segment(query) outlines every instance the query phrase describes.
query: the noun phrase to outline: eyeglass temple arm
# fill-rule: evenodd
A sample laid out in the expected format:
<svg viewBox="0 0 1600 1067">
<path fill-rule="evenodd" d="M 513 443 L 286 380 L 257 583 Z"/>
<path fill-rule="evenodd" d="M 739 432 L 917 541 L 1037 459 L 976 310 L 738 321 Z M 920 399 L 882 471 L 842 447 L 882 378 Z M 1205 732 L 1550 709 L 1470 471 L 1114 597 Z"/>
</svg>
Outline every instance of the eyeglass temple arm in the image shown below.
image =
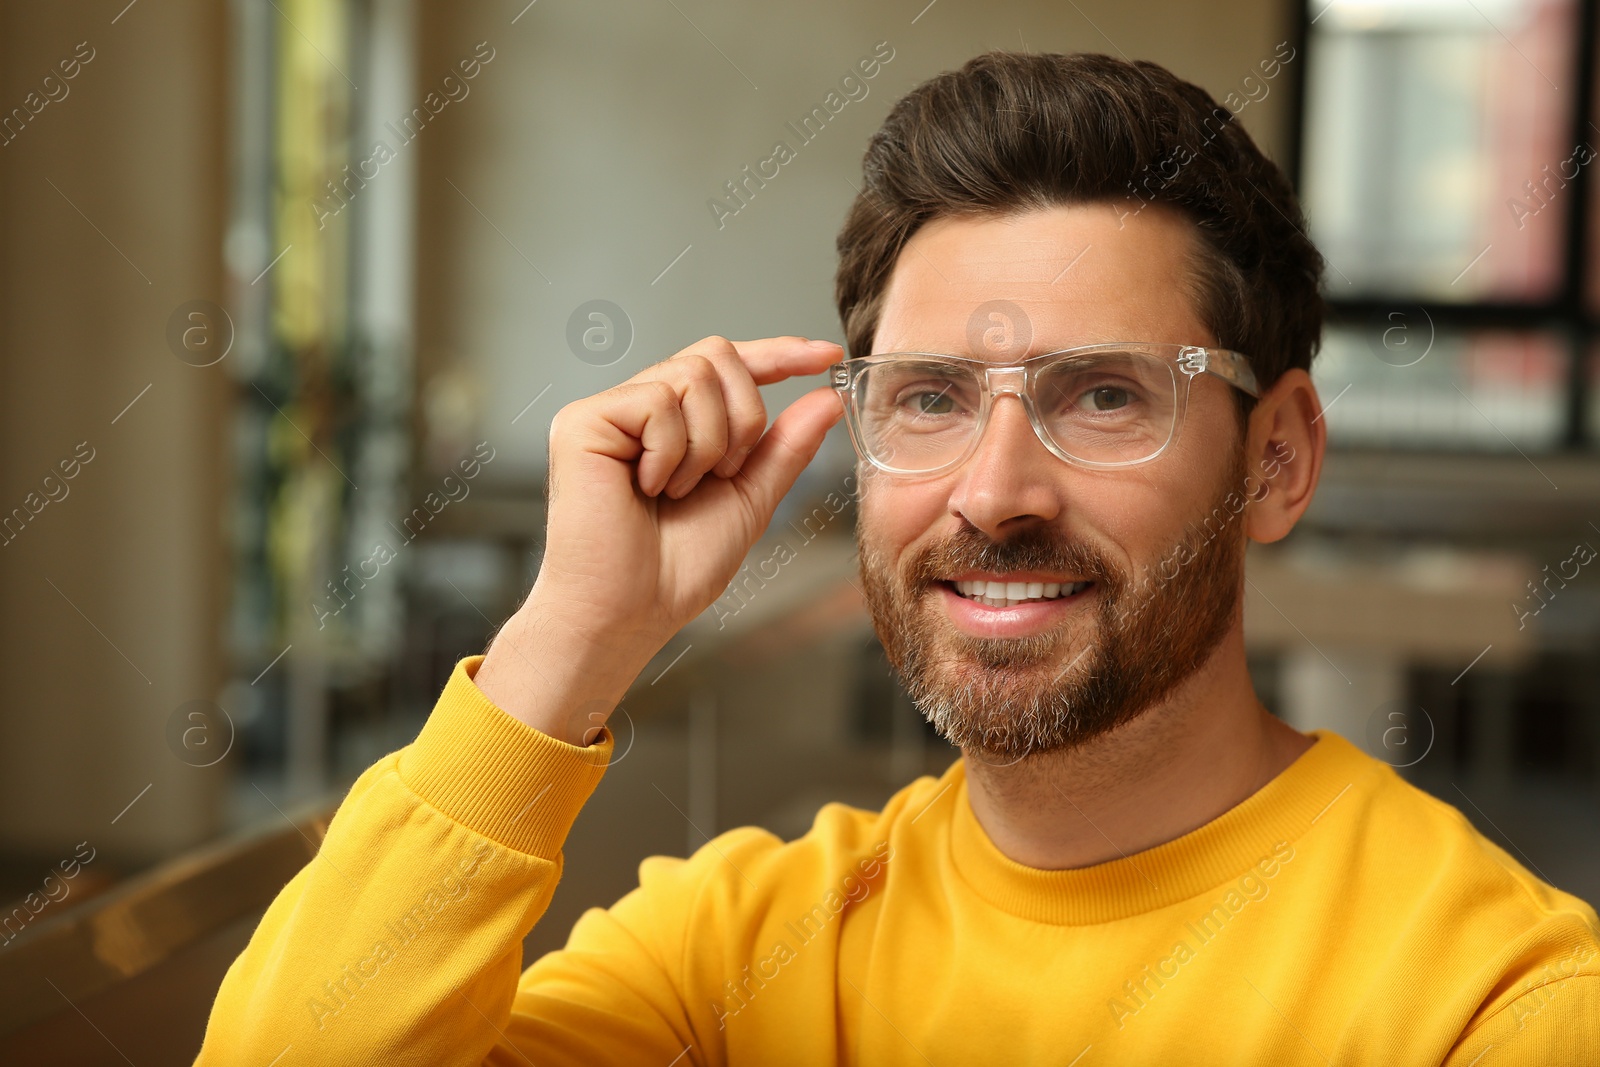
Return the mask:
<svg viewBox="0 0 1600 1067">
<path fill-rule="evenodd" d="M 1257 379 L 1247 357 L 1237 351 L 1194 347 L 1184 347 L 1178 358 L 1179 367 L 1189 376 L 1204 372 L 1212 373 L 1252 396 L 1259 398 L 1260 393 Z"/>
</svg>

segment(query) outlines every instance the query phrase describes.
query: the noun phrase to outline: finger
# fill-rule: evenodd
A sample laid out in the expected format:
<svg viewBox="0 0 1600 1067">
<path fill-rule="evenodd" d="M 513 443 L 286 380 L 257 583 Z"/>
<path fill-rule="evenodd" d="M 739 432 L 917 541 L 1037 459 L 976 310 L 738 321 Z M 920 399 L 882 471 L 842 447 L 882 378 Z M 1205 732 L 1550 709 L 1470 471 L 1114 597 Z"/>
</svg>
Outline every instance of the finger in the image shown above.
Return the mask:
<svg viewBox="0 0 1600 1067">
<path fill-rule="evenodd" d="M 684 380 L 684 363 L 702 357 L 710 361 L 722 379 L 724 403 L 728 411 L 728 429 L 723 454 L 712 468 L 719 476 L 731 477 L 766 429 L 766 408 L 757 385 L 778 382 L 794 376 L 818 374 L 845 356 L 843 348 L 831 341 L 814 341 L 800 336 L 784 336 L 737 342 L 715 335 L 705 338 L 640 373 L 640 378 L 659 378 L 681 384 Z M 696 414 L 689 412 L 691 438 L 695 436 Z M 676 482 L 668 495 L 678 495 Z"/>
<path fill-rule="evenodd" d="M 791 335 L 736 342 L 720 337 L 709 337 L 686 350 L 704 352 L 722 375 L 725 402 L 729 411 L 729 428 L 727 454 L 712 470 L 721 477 L 732 477 L 766 430 L 766 407 L 757 385 L 776 383 L 791 377 L 820 373 L 846 356 L 844 349 L 836 343 Z"/>
<path fill-rule="evenodd" d="M 687 451 L 670 477 L 666 492 L 669 497 L 680 498 L 692 489 L 706 472 L 725 458 L 728 444 L 728 414 L 724 403 L 721 378 L 711 361 L 702 355 L 690 355 L 674 358 L 675 370 L 672 375 L 680 384 L 680 405 L 688 433 Z"/>
<path fill-rule="evenodd" d="M 640 491 L 652 496 L 660 493 L 688 449 L 688 432 L 676 388 L 671 383 L 659 381 L 627 382 L 563 409 L 552 423 L 551 445 L 553 457 L 567 439 L 582 450 L 626 462 L 637 460 L 637 478 Z M 570 418 L 586 428 L 588 433 L 568 435 L 564 423 Z"/>
<path fill-rule="evenodd" d="M 727 353 L 710 358 L 720 378 L 724 403 L 727 413 L 727 437 L 725 454 L 713 468 L 714 473 L 723 478 L 734 476 L 745 458 L 759 440 L 767 425 L 766 405 L 743 359 L 730 347 Z"/>
<path fill-rule="evenodd" d="M 787 336 L 747 341 L 731 342 L 758 385 L 767 385 L 794 377 L 823 373 L 832 364 L 843 360 L 846 356 L 843 347 L 834 342 L 822 340 L 810 341 L 802 337 Z"/>
<path fill-rule="evenodd" d="M 769 521 L 778 504 L 816 454 L 827 432 L 844 415 L 839 395 L 830 388 L 820 388 L 807 393 L 795 401 L 776 418 L 742 467 L 742 476 L 732 483 L 742 490 L 763 523 Z"/>
</svg>

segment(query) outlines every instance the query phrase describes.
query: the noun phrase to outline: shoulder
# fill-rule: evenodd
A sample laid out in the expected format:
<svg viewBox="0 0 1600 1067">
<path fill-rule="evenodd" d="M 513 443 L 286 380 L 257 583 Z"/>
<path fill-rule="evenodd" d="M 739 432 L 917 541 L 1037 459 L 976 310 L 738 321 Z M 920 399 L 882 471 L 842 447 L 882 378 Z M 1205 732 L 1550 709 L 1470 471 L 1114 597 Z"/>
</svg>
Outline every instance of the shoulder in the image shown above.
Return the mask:
<svg viewBox="0 0 1600 1067">
<path fill-rule="evenodd" d="M 1448 901 L 1479 914 L 1492 913 L 1504 916 L 1506 930 L 1556 917 L 1570 917 L 1593 936 L 1600 927 L 1600 920 L 1590 904 L 1553 886 L 1522 854 L 1513 855 L 1479 830 L 1463 809 L 1479 811 L 1476 801 L 1452 781 L 1438 796 L 1406 780 L 1391 766 L 1373 758 L 1337 734 L 1323 734 L 1325 740 L 1335 746 L 1345 777 L 1362 786 L 1359 799 L 1329 811 L 1337 816 L 1311 829 L 1305 840 L 1343 852 L 1352 865 L 1347 873 L 1381 881 L 1392 900 L 1412 900 L 1434 904 Z"/>
<path fill-rule="evenodd" d="M 1433 794 L 1401 778 L 1393 768 L 1374 760 L 1376 785 L 1360 830 L 1370 852 L 1381 856 L 1390 870 L 1410 884 L 1420 898 L 1449 899 L 1469 908 L 1481 919 L 1498 916 L 1497 929 L 1510 936 L 1525 928 L 1553 923 L 1579 930 L 1593 944 L 1600 935 L 1600 920 L 1591 904 L 1555 886 L 1512 841 L 1508 841 L 1509 851 L 1479 829 L 1465 812 L 1470 809 L 1485 819 L 1473 798 L 1452 783 L 1454 797 Z"/>
<path fill-rule="evenodd" d="M 1370 775 L 1368 790 L 1349 810 L 1307 836 L 1307 847 L 1329 847 L 1336 855 L 1340 898 L 1359 910 L 1365 935 L 1388 947 L 1386 965 L 1399 974 L 1430 967 L 1450 969 L 1462 1019 L 1460 1051 L 1472 1046 L 1477 1056 L 1493 1044 L 1506 1045 L 1515 1036 L 1536 1058 L 1506 1061 L 1563 1064 L 1581 1061 L 1556 1054 L 1573 1035 L 1582 1034 L 1600 1048 L 1600 918 L 1592 904 L 1551 884 L 1524 856 L 1507 851 L 1477 828 L 1460 807 L 1403 779 L 1394 769 L 1339 738 L 1353 775 Z M 1535 1017 L 1554 1023 L 1563 1036 L 1538 1037 Z M 1455 782 L 1453 795 L 1469 811 L 1479 803 Z"/>
<path fill-rule="evenodd" d="M 1530 976 L 1481 1009 L 1441 1067 L 1486 1067 L 1490 1064 L 1508 1064 L 1544 1067 L 1585 1067 L 1593 1064 L 1596 1050 L 1600 1050 L 1600 974 L 1596 971 L 1594 954 L 1580 954 L 1539 975 Z"/>
</svg>

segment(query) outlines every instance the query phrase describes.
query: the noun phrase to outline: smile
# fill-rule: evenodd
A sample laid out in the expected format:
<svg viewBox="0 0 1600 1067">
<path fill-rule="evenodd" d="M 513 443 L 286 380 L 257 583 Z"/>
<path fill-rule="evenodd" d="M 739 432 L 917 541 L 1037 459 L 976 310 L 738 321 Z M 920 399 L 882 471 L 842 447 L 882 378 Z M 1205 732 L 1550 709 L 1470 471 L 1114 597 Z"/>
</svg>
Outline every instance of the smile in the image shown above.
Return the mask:
<svg viewBox="0 0 1600 1067">
<path fill-rule="evenodd" d="M 977 580 L 948 581 L 945 584 L 963 598 L 989 607 L 1007 608 L 1030 602 L 1051 600 L 1072 596 L 1087 589 L 1092 583 L 1088 581 L 1068 582 L 1008 582 Z"/>
</svg>

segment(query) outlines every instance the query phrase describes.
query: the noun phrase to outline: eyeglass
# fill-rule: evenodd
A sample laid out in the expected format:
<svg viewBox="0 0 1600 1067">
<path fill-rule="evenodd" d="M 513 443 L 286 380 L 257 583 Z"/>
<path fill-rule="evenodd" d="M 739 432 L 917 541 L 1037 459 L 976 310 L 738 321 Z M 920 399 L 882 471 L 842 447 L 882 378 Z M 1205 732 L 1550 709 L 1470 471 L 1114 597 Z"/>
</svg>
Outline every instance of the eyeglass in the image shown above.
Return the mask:
<svg viewBox="0 0 1600 1067">
<path fill-rule="evenodd" d="M 1251 396 L 1260 397 L 1257 382 L 1246 355 L 1230 350 L 1172 344 L 1117 342 L 1065 349 L 1006 364 L 936 353 L 895 352 L 855 358 L 829 367 L 830 381 L 843 399 L 849 431 L 858 454 L 881 470 L 896 474 L 933 474 L 963 463 L 976 449 L 997 396 L 1008 393 L 1018 396 L 1036 434 L 1049 450 L 1064 461 L 1091 469 L 1114 469 L 1148 462 L 1161 454 L 1176 437 L 1184 419 L 1192 379 L 1198 374 L 1211 373 Z"/>
</svg>

